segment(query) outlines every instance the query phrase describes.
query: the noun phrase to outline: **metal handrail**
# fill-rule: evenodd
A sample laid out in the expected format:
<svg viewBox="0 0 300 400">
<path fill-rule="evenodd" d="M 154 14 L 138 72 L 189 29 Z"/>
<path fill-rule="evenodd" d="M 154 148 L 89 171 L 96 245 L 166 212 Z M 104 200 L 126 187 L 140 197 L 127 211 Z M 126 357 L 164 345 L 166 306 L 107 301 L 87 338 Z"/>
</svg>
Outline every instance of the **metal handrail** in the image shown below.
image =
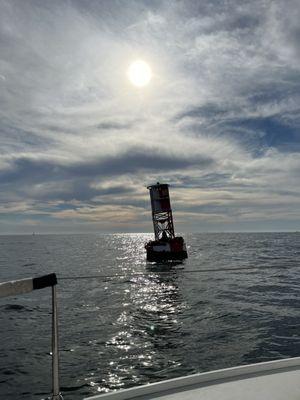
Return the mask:
<svg viewBox="0 0 300 400">
<path fill-rule="evenodd" d="M 56 290 L 57 278 L 55 273 L 50 274 L 35 278 L 30 278 L 0 283 L 0 298 L 20 294 L 28 293 L 34 290 L 41 289 L 48 287 L 52 287 L 52 393 L 52 400 L 62 400 L 63 398 L 59 388 L 59 357 L 58 334 L 58 322 L 57 303 Z"/>
</svg>

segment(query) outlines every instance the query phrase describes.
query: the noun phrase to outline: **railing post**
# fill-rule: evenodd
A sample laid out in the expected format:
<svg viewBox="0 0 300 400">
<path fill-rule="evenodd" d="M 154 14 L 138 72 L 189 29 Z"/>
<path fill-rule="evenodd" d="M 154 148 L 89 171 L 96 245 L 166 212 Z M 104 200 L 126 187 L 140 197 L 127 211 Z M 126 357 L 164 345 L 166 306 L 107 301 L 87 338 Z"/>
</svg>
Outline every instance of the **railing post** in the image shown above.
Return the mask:
<svg viewBox="0 0 300 400">
<path fill-rule="evenodd" d="M 56 273 L 46 275 L 35 278 L 28 278 L 19 280 L 4 282 L 0 282 L 0 298 L 20 294 L 28 293 L 34 290 L 41 289 L 51 286 L 52 290 L 52 385 L 53 389 L 52 400 L 62 400 L 63 398 L 60 392 L 59 385 L 59 357 L 58 334 L 58 322 L 57 309 L 56 286 L 57 282 Z"/>
<path fill-rule="evenodd" d="M 54 284 L 52 287 L 52 381 L 53 393 L 52 400 L 61 400 L 62 398 L 60 393 L 59 382 L 59 359 L 58 336 L 58 323 L 57 306 L 56 287 Z"/>
</svg>

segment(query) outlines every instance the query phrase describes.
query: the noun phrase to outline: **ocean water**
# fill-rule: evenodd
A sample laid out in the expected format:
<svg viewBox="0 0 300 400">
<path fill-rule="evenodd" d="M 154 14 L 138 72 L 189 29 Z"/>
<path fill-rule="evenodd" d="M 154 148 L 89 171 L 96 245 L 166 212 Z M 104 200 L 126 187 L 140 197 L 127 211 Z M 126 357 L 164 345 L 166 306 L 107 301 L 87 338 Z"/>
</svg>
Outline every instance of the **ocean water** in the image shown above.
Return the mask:
<svg viewBox="0 0 300 400">
<path fill-rule="evenodd" d="M 55 271 L 58 276 L 61 387 L 65 400 L 78 400 L 91 395 L 203 371 L 287 357 L 300 356 L 300 233 L 244 233 L 240 234 L 187 234 L 185 238 L 188 246 L 189 259 L 180 264 L 146 264 L 143 245 L 153 235 L 143 234 L 79 235 L 0 236 L 0 281 L 37 276 Z M 51 394 L 51 292 L 48 288 L 23 295 L 0 300 L 0 400 L 46 399 Z"/>
</svg>

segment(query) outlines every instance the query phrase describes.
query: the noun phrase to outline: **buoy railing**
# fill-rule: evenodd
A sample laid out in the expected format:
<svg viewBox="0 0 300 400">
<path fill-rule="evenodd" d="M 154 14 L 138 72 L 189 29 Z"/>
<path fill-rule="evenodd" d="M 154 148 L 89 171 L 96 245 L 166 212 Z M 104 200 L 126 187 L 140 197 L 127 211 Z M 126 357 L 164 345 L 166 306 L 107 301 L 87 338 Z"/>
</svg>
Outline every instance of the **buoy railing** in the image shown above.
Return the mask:
<svg viewBox="0 0 300 400">
<path fill-rule="evenodd" d="M 57 278 L 55 273 L 50 274 L 34 278 L 29 278 L 18 280 L 16 280 L 0 283 L 0 298 L 16 295 L 28 293 L 34 290 L 41 289 L 48 287 L 52 287 L 52 393 L 52 400 L 62 400 L 62 396 L 59 387 L 59 358 L 58 335 L 58 322 L 57 303 L 56 290 Z"/>
</svg>

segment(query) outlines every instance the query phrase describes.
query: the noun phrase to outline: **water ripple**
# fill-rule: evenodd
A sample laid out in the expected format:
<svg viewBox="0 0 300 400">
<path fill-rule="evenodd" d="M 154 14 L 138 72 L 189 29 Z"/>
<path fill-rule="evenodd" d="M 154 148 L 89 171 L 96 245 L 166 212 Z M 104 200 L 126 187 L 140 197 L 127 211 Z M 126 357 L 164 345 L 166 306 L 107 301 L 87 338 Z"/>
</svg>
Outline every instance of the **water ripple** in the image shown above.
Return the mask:
<svg viewBox="0 0 300 400">
<path fill-rule="evenodd" d="M 37 275 L 54 271 L 60 276 L 90 276 L 105 275 L 104 279 L 59 280 L 58 290 L 59 304 L 62 390 L 66 400 L 78 400 L 94 394 L 212 369 L 285 357 L 299 356 L 300 302 L 298 295 L 300 284 L 300 265 L 299 235 L 283 233 L 269 234 L 189 234 L 186 238 L 189 248 L 189 259 L 182 263 L 146 263 L 143 245 L 152 235 L 142 234 L 40 236 L 1 237 L 1 281 Z M 51 386 L 50 365 L 50 291 L 46 289 L 0 302 L 0 330 L 2 346 L 0 357 L 5 368 L 0 369 L 0 378 L 2 394 L 6 400 L 48 398 Z"/>
</svg>

